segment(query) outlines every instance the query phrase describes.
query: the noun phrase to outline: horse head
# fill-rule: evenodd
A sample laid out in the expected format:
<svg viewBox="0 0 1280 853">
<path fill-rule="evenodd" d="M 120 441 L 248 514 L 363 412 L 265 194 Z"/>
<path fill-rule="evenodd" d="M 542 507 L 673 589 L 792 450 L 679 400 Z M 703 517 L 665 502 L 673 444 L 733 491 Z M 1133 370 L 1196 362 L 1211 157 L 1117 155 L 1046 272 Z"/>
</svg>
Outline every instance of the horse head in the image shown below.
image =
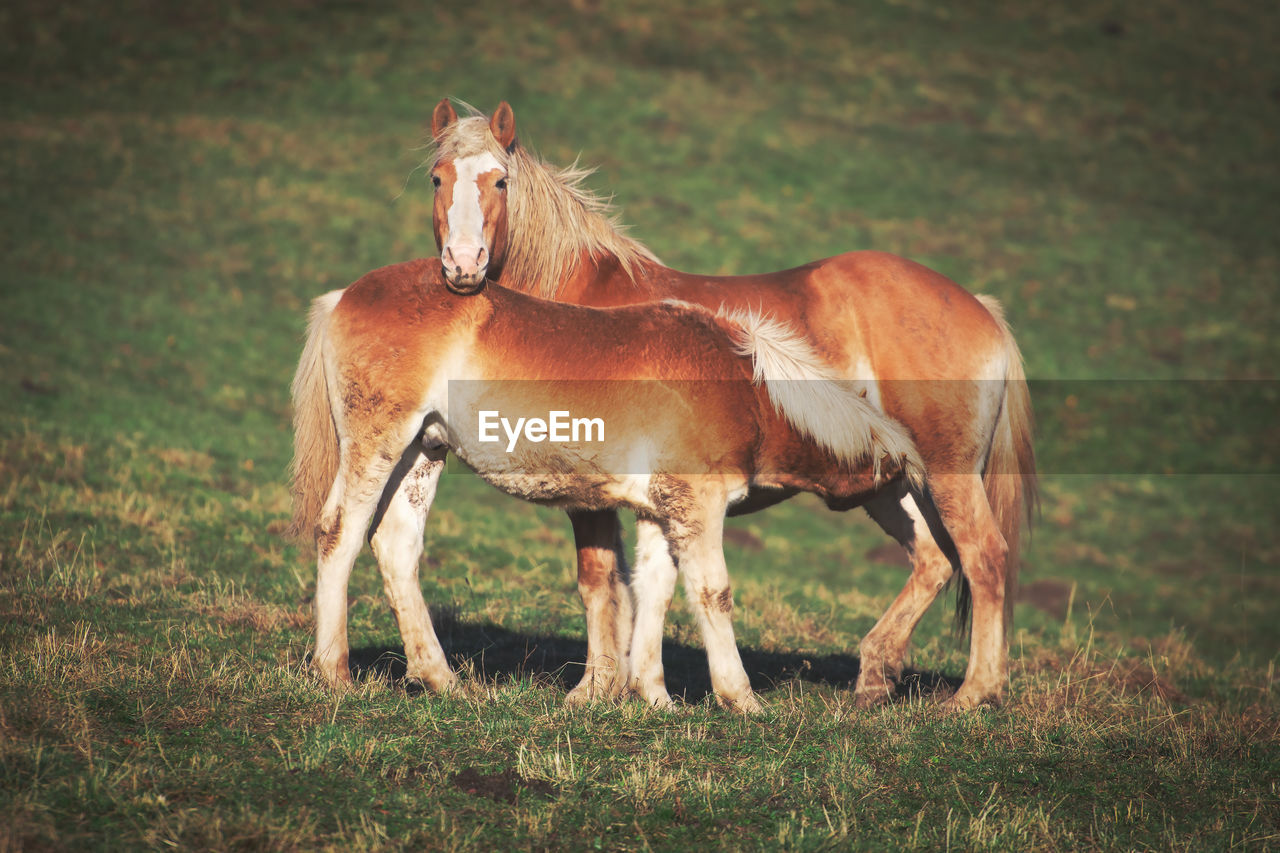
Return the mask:
<svg viewBox="0 0 1280 853">
<path fill-rule="evenodd" d="M 487 276 L 497 279 L 506 250 L 507 234 L 507 154 L 515 143 L 515 120 L 510 104 L 502 102 L 489 120 L 476 116 L 459 119 L 447 97 L 435 107 L 432 117 L 432 135 L 438 149 L 429 174 L 435 190 L 433 217 L 434 232 L 447 284 L 458 293 L 473 293 L 481 288 Z"/>
</svg>

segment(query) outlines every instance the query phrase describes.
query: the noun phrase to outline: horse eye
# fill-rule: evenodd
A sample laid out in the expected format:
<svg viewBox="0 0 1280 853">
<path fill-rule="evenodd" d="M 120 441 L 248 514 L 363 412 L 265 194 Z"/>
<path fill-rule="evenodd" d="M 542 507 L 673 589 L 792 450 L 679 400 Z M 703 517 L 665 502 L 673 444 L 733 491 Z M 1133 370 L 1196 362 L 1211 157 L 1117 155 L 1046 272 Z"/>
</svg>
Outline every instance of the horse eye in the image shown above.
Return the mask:
<svg viewBox="0 0 1280 853">
<path fill-rule="evenodd" d="M 502 178 L 497 181 L 495 185 L 497 189 L 501 190 L 505 190 L 507 187 L 507 178 Z"/>
<path fill-rule="evenodd" d="M 433 186 L 438 189 L 441 185 L 441 180 L 439 176 L 432 175 L 431 179 Z"/>
</svg>

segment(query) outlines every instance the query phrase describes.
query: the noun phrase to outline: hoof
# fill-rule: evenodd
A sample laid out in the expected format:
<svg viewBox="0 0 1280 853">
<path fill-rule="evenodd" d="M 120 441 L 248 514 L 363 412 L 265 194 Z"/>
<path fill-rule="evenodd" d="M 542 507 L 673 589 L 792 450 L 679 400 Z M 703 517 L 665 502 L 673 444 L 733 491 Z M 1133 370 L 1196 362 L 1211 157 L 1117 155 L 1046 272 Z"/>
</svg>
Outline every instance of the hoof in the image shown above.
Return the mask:
<svg viewBox="0 0 1280 853">
<path fill-rule="evenodd" d="M 344 666 L 336 669 L 327 669 L 316 666 L 316 671 L 329 689 L 338 692 L 346 692 L 354 688 L 354 681 L 348 668 Z"/>
<path fill-rule="evenodd" d="M 567 693 L 564 700 L 566 706 L 575 707 L 583 707 L 609 698 L 607 691 L 596 685 L 586 685 L 580 684 Z"/>
<path fill-rule="evenodd" d="M 566 694 L 565 703 L 570 706 L 582 706 L 595 702 L 619 698 L 625 691 L 610 682 L 602 683 L 585 679 Z"/>
<path fill-rule="evenodd" d="M 451 697 L 479 699 L 485 697 L 485 689 L 483 685 L 473 681 L 462 679 L 451 673 L 448 678 L 430 678 L 419 675 L 406 675 L 403 680 L 404 686 L 419 689 L 425 693 Z"/>
<path fill-rule="evenodd" d="M 637 691 L 633 691 L 634 695 L 638 696 L 650 709 L 669 712 L 674 711 L 679 707 L 666 691 L 662 691 L 645 695 Z"/>
<path fill-rule="evenodd" d="M 743 696 L 732 700 L 717 696 L 717 700 L 721 707 L 736 713 L 744 715 L 757 715 L 765 712 L 765 706 L 752 691 Z"/>
<path fill-rule="evenodd" d="M 1003 700 L 999 696 L 990 694 L 983 696 L 977 696 L 970 694 L 965 694 L 962 687 L 960 691 L 940 704 L 940 708 L 947 713 L 956 713 L 969 712 L 983 707 L 995 709 L 1001 706 Z"/>
<path fill-rule="evenodd" d="M 869 710 L 883 706 L 888 705 L 892 697 L 890 692 L 886 689 L 880 689 L 878 690 L 859 690 L 855 692 L 855 707 L 862 710 Z"/>
</svg>

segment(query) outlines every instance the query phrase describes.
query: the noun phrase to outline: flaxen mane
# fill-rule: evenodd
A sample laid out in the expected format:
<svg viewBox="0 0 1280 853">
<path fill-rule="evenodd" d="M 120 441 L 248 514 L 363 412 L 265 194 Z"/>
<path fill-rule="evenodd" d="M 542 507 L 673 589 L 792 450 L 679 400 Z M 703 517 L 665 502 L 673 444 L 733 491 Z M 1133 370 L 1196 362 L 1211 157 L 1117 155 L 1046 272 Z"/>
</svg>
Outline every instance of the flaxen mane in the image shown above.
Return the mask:
<svg viewBox="0 0 1280 853">
<path fill-rule="evenodd" d="M 660 262 L 646 246 L 624 235 L 610 203 L 581 185 L 594 170 L 576 164 L 557 170 L 529 152 L 516 141 L 509 150 L 502 150 L 490 131 L 487 119 L 477 114 L 452 122 L 435 142 L 434 163 L 487 152 L 495 157 L 508 171 L 508 246 L 504 279 L 541 298 L 556 299 L 563 283 L 571 279 L 584 255 L 596 257 L 612 255 L 632 279 L 640 262 Z"/>
</svg>

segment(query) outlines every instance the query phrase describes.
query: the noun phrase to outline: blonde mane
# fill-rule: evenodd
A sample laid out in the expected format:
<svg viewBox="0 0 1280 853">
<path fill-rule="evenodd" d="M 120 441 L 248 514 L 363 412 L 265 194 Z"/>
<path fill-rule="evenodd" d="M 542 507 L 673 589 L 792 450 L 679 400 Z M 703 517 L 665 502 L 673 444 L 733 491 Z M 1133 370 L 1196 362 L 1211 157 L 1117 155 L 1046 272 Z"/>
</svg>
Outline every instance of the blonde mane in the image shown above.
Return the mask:
<svg viewBox="0 0 1280 853">
<path fill-rule="evenodd" d="M 435 141 L 434 163 L 487 152 L 495 157 L 508 171 L 508 243 L 502 280 L 504 285 L 548 299 L 556 299 L 564 283 L 576 273 L 582 258 L 613 256 L 633 281 L 641 262 L 660 262 L 648 248 L 624 234 L 610 203 L 581 185 L 594 170 L 574 164 L 559 171 L 526 150 L 516 140 L 509 151 L 501 148 L 490 131 L 488 121 L 483 115 L 471 115 L 451 123 Z"/>
</svg>

